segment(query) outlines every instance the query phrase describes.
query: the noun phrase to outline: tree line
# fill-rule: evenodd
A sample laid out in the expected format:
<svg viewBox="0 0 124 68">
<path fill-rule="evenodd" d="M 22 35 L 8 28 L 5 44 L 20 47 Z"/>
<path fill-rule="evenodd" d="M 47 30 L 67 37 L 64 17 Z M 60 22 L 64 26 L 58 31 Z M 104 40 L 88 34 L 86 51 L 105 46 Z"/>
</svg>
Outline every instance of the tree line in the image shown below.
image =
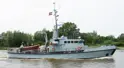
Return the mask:
<svg viewBox="0 0 124 68">
<path fill-rule="evenodd" d="M 98 35 L 96 31 L 85 33 L 80 32 L 80 30 L 76 25 L 76 24 L 71 22 L 68 22 L 64 23 L 61 27 L 60 26 L 58 30 L 59 32 L 59 36 L 63 36 L 62 35 L 66 36 L 70 39 L 74 39 L 77 38 L 75 39 L 79 38 L 84 39 L 84 44 L 89 45 L 95 46 L 98 45 L 110 45 L 108 44 L 119 46 L 124 46 L 124 33 L 120 34 L 116 39 L 113 35 L 104 36 Z M 54 32 L 44 29 L 40 31 L 36 31 L 34 34 L 34 35 L 27 33 L 26 33 L 19 31 L 12 31 L 2 32 L 0 35 L 0 47 L 19 47 L 22 43 L 22 41 L 25 46 L 36 45 L 38 44 L 43 45 L 45 42 L 45 35 L 43 34 L 44 30 L 47 34 L 48 38 L 49 41 L 51 37 L 52 39 L 52 33 Z"/>
</svg>

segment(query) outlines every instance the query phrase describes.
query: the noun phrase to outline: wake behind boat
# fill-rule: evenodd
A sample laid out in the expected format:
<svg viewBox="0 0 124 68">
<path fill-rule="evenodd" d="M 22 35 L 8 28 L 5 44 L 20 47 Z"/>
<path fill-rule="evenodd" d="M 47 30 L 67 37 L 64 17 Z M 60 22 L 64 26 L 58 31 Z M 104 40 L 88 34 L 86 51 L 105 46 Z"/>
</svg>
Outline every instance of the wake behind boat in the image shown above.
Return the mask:
<svg viewBox="0 0 124 68">
<path fill-rule="evenodd" d="M 69 58 L 73 59 L 82 58 L 97 58 L 101 57 L 112 56 L 114 53 L 116 49 L 116 46 L 112 45 L 108 46 L 103 46 L 96 48 L 90 48 L 86 45 L 84 45 L 84 43 L 83 39 L 69 39 L 65 36 L 58 37 L 57 19 L 57 15 L 58 17 L 57 12 L 55 8 L 54 9 L 55 22 L 56 24 L 53 31 L 53 35 L 52 39 L 50 39 L 49 45 L 48 43 L 46 31 L 45 33 L 44 31 L 45 35 L 45 39 L 46 41 L 44 46 L 35 45 L 31 46 L 24 46 L 23 44 L 18 48 L 9 48 L 8 51 L 8 58 L 36 58 L 34 59 L 39 58 L 37 59 L 42 58 L 53 58 L 58 59 Z"/>
</svg>

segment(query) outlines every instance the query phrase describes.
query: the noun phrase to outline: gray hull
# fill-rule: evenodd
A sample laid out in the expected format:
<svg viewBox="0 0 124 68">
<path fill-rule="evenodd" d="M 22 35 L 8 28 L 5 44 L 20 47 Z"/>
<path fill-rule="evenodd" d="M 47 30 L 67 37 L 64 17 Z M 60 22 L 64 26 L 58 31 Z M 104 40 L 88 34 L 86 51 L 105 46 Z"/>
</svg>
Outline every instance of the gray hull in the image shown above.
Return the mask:
<svg viewBox="0 0 124 68">
<path fill-rule="evenodd" d="M 69 58 L 73 59 L 82 58 L 82 59 L 89 58 L 96 58 L 110 56 L 114 54 L 112 53 L 114 53 L 116 49 L 105 49 L 107 50 L 103 50 L 91 51 L 86 51 L 74 53 L 69 53 L 63 54 L 59 53 L 61 54 L 26 54 L 12 53 L 8 53 L 8 58 L 33 58 L 37 59 L 44 58 L 50 58 L 63 59 Z"/>
</svg>

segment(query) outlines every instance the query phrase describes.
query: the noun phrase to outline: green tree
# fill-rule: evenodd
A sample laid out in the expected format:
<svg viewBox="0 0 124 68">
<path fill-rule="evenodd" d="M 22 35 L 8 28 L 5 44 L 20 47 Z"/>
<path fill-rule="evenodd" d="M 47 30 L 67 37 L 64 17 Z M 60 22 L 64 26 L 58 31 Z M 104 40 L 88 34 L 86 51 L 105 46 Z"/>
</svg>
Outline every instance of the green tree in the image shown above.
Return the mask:
<svg viewBox="0 0 124 68">
<path fill-rule="evenodd" d="M 124 33 L 123 33 L 117 37 L 117 42 L 113 43 L 117 46 L 124 46 Z"/>
<path fill-rule="evenodd" d="M 96 44 L 100 43 L 100 39 L 99 41 L 100 36 L 96 34 L 98 33 L 95 31 L 92 32 L 86 33 L 82 33 L 80 34 L 82 39 L 84 39 L 86 44 L 91 44 L 89 45 L 93 44 Z"/>
<path fill-rule="evenodd" d="M 67 22 L 63 24 L 62 27 L 59 28 L 59 34 L 60 36 L 64 35 L 68 37 L 69 38 L 78 38 L 79 34 L 80 34 L 79 29 L 80 28 L 77 28 L 76 24 L 75 24 L 71 22 Z"/>
<path fill-rule="evenodd" d="M 104 40 L 104 44 L 113 44 L 116 40 L 114 36 L 113 35 L 110 35 L 106 36 Z"/>
<path fill-rule="evenodd" d="M 46 30 L 47 36 L 48 36 L 48 40 L 50 40 L 52 37 L 53 32 L 48 30 Z"/>
<path fill-rule="evenodd" d="M 34 40 L 35 45 L 36 44 L 41 44 L 39 45 L 44 44 L 45 41 L 44 36 L 42 31 L 36 31 L 34 34 L 34 38 L 33 36 Z"/>
<path fill-rule="evenodd" d="M 26 43 L 31 43 L 32 41 L 32 35 L 18 31 L 13 31 L 15 32 L 9 31 L 5 32 L 4 32 L 0 35 L 2 35 L 2 39 L 0 39 L 0 46 L 7 47 L 19 47 L 20 46 L 23 41 L 26 46 L 28 44 Z"/>
<path fill-rule="evenodd" d="M 119 40 L 117 41 L 123 41 L 124 43 L 124 33 L 120 34 L 122 35 L 119 35 L 117 39 Z"/>
</svg>

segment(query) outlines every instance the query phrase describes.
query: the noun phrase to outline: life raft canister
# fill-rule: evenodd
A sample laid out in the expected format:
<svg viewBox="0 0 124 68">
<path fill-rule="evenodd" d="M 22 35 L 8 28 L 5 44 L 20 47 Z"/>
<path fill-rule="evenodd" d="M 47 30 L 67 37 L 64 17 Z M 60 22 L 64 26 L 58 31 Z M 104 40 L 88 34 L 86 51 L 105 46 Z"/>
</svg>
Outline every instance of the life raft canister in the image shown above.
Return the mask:
<svg viewBox="0 0 124 68">
<path fill-rule="evenodd" d="M 81 50 L 83 48 L 79 46 L 79 48 L 78 46 L 76 50 Z"/>
</svg>

